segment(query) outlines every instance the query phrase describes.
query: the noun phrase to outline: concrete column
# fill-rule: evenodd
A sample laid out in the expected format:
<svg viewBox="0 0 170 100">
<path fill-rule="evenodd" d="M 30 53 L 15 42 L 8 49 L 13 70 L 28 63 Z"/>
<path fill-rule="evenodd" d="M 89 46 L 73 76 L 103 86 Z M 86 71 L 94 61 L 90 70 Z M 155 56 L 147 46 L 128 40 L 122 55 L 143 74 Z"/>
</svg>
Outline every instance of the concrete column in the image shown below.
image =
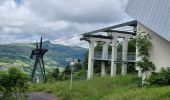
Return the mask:
<svg viewBox="0 0 170 100">
<path fill-rule="evenodd" d="M 88 62 L 88 66 L 87 79 L 92 79 L 93 77 L 93 69 L 94 61 L 93 63 L 94 53 L 94 41 L 92 40 L 90 40 L 89 45 L 89 49 Z"/>
<path fill-rule="evenodd" d="M 122 50 L 122 61 L 126 63 L 122 63 L 122 68 L 121 75 L 123 75 L 123 76 L 127 74 L 127 62 L 126 64 L 127 60 L 128 46 L 128 38 L 125 37 L 123 41 Z"/>
<path fill-rule="evenodd" d="M 117 60 L 117 36 L 114 36 L 114 39 L 112 41 L 112 48 L 111 61 L 111 77 L 117 76 L 116 75 L 116 65 L 115 61 Z"/>
<path fill-rule="evenodd" d="M 104 43 L 103 45 L 102 54 L 102 59 L 108 59 L 108 43 Z M 104 76 L 106 76 L 106 68 L 105 61 L 101 62 L 102 67 L 101 70 L 101 74 L 102 78 Z"/>
</svg>

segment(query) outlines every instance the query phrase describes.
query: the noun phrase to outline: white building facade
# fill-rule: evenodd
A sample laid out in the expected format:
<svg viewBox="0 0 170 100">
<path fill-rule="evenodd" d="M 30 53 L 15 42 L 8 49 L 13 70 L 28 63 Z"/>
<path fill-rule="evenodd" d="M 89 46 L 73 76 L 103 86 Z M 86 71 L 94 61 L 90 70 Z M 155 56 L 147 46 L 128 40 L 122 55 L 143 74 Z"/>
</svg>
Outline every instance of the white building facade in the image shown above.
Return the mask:
<svg viewBox="0 0 170 100">
<path fill-rule="evenodd" d="M 157 72 L 160 71 L 161 68 L 166 67 L 170 67 L 170 27 L 170 0 L 130 0 L 128 5 L 126 11 L 129 15 L 138 21 L 137 28 L 137 33 L 144 32 L 148 34 L 150 33 L 152 46 L 150 52 L 150 61 L 154 63 Z M 138 74 L 140 77 L 141 75 L 141 71 L 138 67 L 137 69 L 139 73 Z M 140 60 L 140 58 L 135 59 L 138 60 Z"/>
</svg>

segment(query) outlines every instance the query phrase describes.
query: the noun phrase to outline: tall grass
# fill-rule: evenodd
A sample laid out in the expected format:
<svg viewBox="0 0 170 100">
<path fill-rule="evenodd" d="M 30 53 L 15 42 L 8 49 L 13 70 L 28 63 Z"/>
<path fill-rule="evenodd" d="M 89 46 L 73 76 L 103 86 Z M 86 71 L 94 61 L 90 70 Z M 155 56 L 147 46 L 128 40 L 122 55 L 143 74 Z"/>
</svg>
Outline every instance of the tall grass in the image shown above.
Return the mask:
<svg viewBox="0 0 170 100">
<path fill-rule="evenodd" d="M 30 86 L 30 92 L 35 92 L 39 91 L 44 92 L 51 93 L 59 97 L 60 97 L 61 100 L 170 100 L 170 87 L 158 87 L 146 88 L 142 88 L 138 87 L 137 82 L 137 77 L 136 77 L 132 75 L 127 75 L 129 76 L 118 76 L 113 78 L 109 77 L 101 78 L 96 78 L 91 80 L 73 81 L 73 89 L 71 92 L 69 89 L 69 81 L 59 82 L 48 83 L 40 84 L 35 84 Z"/>
<path fill-rule="evenodd" d="M 112 92 L 104 97 L 100 99 L 103 100 L 170 100 L 170 87 L 153 87 L 151 88 L 135 88 L 127 91 L 114 93 Z"/>
<path fill-rule="evenodd" d="M 135 77 L 131 75 L 130 75 L 125 77 L 119 76 L 118 76 L 114 78 L 109 77 L 101 78 L 96 78 L 92 80 L 91 80 L 73 81 L 73 89 L 71 92 L 69 89 L 69 81 L 59 82 L 49 83 L 39 84 L 31 85 L 30 90 L 30 92 L 41 91 L 45 92 L 52 93 L 58 96 L 62 99 L 69 100 L 73 99 L 76 100 L 97 100 L 103 97 L 111 92 L 123 91 L 124 90 L 126 91 L 132 88 L 136 88 L 137 86 L 135 82 L 134 81 Z"/>
</svg>

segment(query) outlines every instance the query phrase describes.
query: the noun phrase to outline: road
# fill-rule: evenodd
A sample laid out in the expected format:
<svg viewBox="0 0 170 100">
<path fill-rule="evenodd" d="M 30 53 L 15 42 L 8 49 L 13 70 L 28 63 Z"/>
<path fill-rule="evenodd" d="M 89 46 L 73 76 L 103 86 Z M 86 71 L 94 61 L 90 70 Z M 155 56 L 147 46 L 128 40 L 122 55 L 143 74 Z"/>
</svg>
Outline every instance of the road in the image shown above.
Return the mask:
<svg viewBox="0 0 170 100">
<path fill-rule="evenodd" d="M 46 93 L 31 93 L 28 98 L 28 100 L 58 100 L 58 98 L 53 95 Z"/>
</svg>

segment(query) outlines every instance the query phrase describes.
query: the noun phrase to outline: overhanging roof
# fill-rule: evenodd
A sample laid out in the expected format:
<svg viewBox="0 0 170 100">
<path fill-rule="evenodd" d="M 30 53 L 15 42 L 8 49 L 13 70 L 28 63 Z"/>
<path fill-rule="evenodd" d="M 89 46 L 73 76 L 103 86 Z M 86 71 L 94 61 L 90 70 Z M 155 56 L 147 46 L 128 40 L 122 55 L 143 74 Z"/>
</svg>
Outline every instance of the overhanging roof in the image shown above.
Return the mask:
<svg viewBox="0 0 170 100">
<path fill-rule="evenodd" d="M 116 30 L 107 30 L 103 32 L 112 32 L 124 34 L 129 34 L 136 35 L 136 33 L 134 32 L 120 31 Z"/>
<path fill-rule="evenodd" d="M 85 33 L 84 32 L 84 36 L 86 34 L 88 34 L 88 35 L 100 32 L 104 32 L 117 28 L 128 26 L 135 26 L 133 27 L 137 26 L 137 21 L 135 20 L 133 21 L 132 21 L 120 24 L 108 27 L 97 30 Z"/>
<path fill-rule="evenodd" d="M 79 39 L 82 40 L 90 41 L 89 40 L 90 37 L 103 39 L 112 39 L 114 37 L 110 36 L 98 35 L 94 35 L 86 34 L 82 36 L 84 37 Z"/>
</svg>

